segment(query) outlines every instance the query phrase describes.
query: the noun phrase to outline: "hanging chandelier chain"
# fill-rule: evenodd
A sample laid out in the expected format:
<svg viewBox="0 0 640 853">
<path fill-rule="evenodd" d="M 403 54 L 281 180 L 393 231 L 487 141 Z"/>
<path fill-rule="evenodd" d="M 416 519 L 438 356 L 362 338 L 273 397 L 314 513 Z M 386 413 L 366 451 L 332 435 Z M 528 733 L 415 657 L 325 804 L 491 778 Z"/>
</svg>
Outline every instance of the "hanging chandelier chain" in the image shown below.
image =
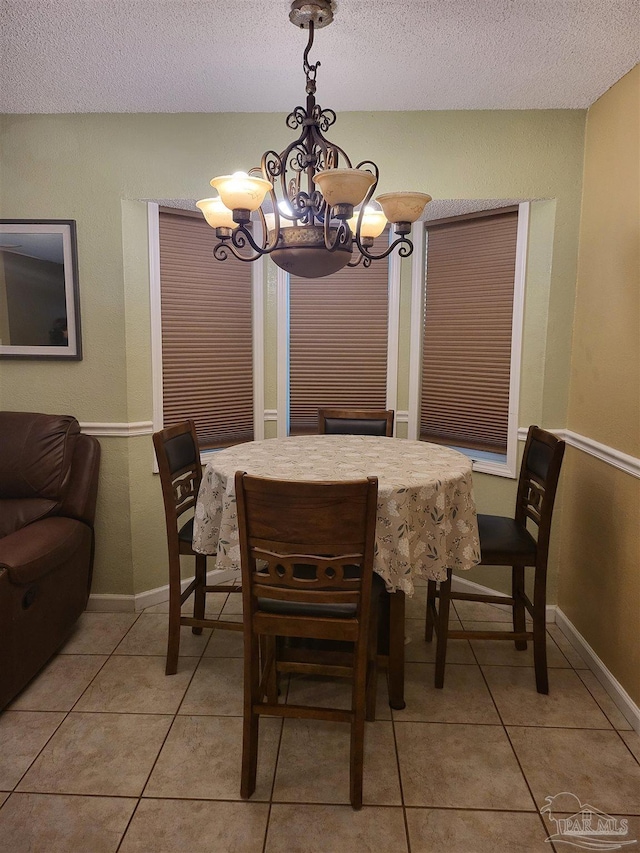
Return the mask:
<svg viewBox="0 0 640 853">
<path fill-rule="evenodd" d="M 308 60 L 308 56 L 314 40 L 314 23 L 312 19 L 309 23 L 309 33 L 308 42 L 303 57 L 303 68 L 306 78 L 306 90 L 307 94 L 314 94 L 316 90 L 316 78 L 317 70 L 321 64 L 320 60 L 311 65 Z"/>
</svg>

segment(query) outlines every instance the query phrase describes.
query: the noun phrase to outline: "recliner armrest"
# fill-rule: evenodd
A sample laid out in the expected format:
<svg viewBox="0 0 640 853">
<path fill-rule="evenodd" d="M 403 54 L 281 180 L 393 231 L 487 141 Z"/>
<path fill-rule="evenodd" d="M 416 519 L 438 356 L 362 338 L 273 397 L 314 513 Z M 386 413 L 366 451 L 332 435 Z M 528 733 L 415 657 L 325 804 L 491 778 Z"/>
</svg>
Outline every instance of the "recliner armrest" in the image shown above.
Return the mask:
<svg viewBox="0 0 640 853">
<path fill-rule="evenodd" d="M 7 569 L 11 582 L 17 584 L 28 584 L 55 570 L 62 563 L 68 561 L 87 538 L 91 541 L 92 533 L 91 528 L 77 520 L 60 516 L 46 518 L 30 524 L 11 534 L 0 539 L 0 570 Z"/>
<path fill-rule="evenodd" d="M 80 520 L 92 527 L 94 523 L 98 486 L 98 480 L 101 450 L 101 446 L 96 438 L 81 433 L 77 438 L 70 470 L 70 475 L 62 505 L 59 514 Z"/>
</svg>

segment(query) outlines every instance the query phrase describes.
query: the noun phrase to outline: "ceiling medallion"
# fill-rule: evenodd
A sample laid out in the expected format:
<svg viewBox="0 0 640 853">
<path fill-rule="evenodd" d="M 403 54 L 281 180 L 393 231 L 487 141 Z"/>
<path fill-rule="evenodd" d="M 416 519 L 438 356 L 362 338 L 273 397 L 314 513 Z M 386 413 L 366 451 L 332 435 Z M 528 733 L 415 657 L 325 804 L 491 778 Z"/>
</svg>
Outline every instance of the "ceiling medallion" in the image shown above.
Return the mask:
<svg viewBox="0 0 640 853">
<path fill-rule="evenodd" d="M 306 80 L 306 107 L 298 106 L 287 116 L 286 125 L 300 134 L 281 154 L 271 150 L 263 153 L 261 167 L 211 179 L 210 183 L 218 192 L 218 196 L 196 202 L 219 241 L 212 252 L 217 260 L 226 260 L 230 253 L 243 261 L 254 261 L 269 254 L 278 266 L 297 277 L 314 278 L 331 275 L 345 266 L 370 265 L 371 261 L 386 258 L 396 247 L 401 258 L 409 256 L 414 246 L 407 237 L 413 222 L 419 219 L 431 196 L 420 192 L 396 192 L 379 195 L 372 204 L 379 177 L 378 166 L 371 161 L 362 161 L 354 167 L 343 149 L 327 140 L 323 134 L 337 121 L 332 109 L 322 109 L 315 101 L 316 75 L 320 62 L 309 64 L 308 56 L 313 43 L 315 30 L 329 25 L 333 19 L 331 0 L 293 0 L 289 17 L 296 26 L 309 31 L 308 42 L 302 59 Z M 384 231 L 387 221 L 393 224 L 396 237 L 383 253 L 371 253 L 374 239 Z M 262 238 L 255 237 L 250 215 L 255 212 L 261 224 Z"/>
</svg>

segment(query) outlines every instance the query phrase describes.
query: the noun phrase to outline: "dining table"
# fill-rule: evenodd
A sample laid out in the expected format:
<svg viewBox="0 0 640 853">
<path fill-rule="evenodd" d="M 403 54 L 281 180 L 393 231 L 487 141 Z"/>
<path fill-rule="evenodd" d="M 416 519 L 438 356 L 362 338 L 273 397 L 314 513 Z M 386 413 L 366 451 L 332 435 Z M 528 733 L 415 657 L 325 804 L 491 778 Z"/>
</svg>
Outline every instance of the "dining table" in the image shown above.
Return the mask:
<svg viewBox="0 0 640 853">
<path fill-rule="evenodd" d="M 464 453 L 436 444 L 399 438 L 351 435 L 302 435 L 245 442 L 213 453 L 205 466 L 195 509 L 193 547 L 199 553 L 215 556 L 217 569 L 240 570 L 240 551 L 234 480 L 237 471 L 274 479 L 321 481 L 345 481 L 375 476 L 379 480 L 374 560 L 374 569 L 385 581 L 389 605 L 388 666 L 390 706 L 394 708 L 404 708 L 404 627 L 405 595 L 413 596 L 417 579 L 446 580 L 447 569 L 466 571 L 481 560 L 473 489 L 471 460 Z"/>
</svg>

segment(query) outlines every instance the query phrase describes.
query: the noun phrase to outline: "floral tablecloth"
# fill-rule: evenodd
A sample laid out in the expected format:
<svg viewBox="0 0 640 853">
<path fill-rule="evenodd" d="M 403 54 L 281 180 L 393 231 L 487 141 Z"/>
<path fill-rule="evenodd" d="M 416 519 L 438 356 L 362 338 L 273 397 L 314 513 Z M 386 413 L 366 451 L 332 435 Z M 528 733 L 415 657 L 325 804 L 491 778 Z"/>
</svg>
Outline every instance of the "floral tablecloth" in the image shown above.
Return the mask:
<svg viewBox="0 0 640 853">
<path fill-rule="evenodd" d="M 374 569 L 384 578 L 389 591 L 401 590 L 411 596 L 415 576 L 439 580 L 446 577 L 446 569 L 468 570 L 479 562 L 480 556 L 476 513 L 472 487 L 471 462 L 465 455 L 439 445 L 401 439 L 345 435 L 313 435 L 244 443 L 215 453 L 205 469 L 195 512 L 193 547 L 198 552 L 215 555 L 219 569 L 239 569 L 240 557 L 234 485 L 235 471 L 242 470 L 253 475 L 290 480 L 346 480 L 376 475 L 379 485 Z"/>
</svg>

